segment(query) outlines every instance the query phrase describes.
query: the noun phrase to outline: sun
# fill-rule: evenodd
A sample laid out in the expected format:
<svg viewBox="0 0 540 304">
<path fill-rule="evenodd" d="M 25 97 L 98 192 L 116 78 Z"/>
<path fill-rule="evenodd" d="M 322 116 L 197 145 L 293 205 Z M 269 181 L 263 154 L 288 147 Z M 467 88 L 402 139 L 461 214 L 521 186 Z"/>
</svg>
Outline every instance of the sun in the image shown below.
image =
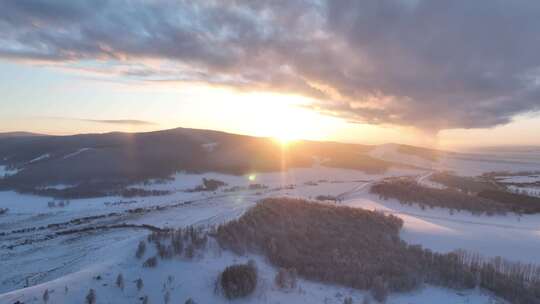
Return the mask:
<svg viewBox="0 0 540 304">
<path fill-rule="evenodd" d="M 299 137 L 295 136 L 294 134 L 290 133 L 282 132 L 284 133 L 280 133 L 273 136 L 274 139 L 284 146 L 287 146 L 293 142 L 299 140 Z"/>
</svg>

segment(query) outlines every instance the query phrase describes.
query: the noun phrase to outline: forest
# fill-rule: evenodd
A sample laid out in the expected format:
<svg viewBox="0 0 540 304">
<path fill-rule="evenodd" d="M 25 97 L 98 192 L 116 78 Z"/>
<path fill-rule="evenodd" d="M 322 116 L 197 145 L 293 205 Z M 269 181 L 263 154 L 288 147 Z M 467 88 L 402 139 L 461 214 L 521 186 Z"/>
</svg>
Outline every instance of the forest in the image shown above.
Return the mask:
<svg viewBox="0 0 540 304">
<path fill-rule="evenodd" d="M 488 198 L 484 198 L 468 194 L 453 188 L 443 189 L 438 189 L 426 187 L 419 184 L 414 180 L 409 178 L 397 178 L 385 180 L 374 185 L 370 188 L 370 192 L 379 196 L 379 198 L 386 200 L 391 199 L 397 199 L 400 203 L 408 205 L 417 204 L 422 208 L 429 207 L 441 207 L 459 211 L 464 210 L 469 211 L 474 214 L 485 214 L 489 215 L 498 214 L 502 214 L 508 211 L 513 211 L 508 206 Z"/>
<path fill-rule="evenodd" d="M 403 224 L 402 220 L 394 216 L 361 209 L 325 204 L 290 198 L 270 198 L 260 202 L 238 219 L 218 227 L 216 237 L 220 245 L 239 254 L 251 252 L 264 254 L 273 265 L 281 268 L 294 269 L 300 277 L 311 280 L 339 284 L 357 289 L 370 290 L 373 295 L 383 295 L 389 292 L 402 292 L 414 290 L 425 283 L 458 289 L 484 288 L 513 303 L 520 304 L 540 303 L 540 270 L 537 266 L 510 262 L 499 258 L 485 259 L 476 254 L 460 251 L 444 254 L 425 249 L 418 245 L 410 245 L 400 239 L 399 232 Z"/>
</svg>

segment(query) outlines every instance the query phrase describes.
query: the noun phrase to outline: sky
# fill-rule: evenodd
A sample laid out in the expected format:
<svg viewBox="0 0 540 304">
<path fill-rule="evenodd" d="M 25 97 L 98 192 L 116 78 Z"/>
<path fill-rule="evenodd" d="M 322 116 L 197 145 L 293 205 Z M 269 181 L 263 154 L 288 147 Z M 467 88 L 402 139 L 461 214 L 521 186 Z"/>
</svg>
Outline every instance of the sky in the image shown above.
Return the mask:
<svg viewBox="0 0 540 304">
<path fill-rule="evenodd" d="M 23 131 L 52 134 L 68 134 L 118 131 L 139 132 L 181 127 L 212 129 L 244 134 L 292 139 L 312 139 L 374 144 L 393 142 L 452 149 L 479 146 L 515 145 L 540 145 L 540 2 L 536 0 L 462 0 L 448 1 L 426 0 L 272 0 L 131 1 L 3 0 L 0 5 L 0 132 Z"/>
</svg>

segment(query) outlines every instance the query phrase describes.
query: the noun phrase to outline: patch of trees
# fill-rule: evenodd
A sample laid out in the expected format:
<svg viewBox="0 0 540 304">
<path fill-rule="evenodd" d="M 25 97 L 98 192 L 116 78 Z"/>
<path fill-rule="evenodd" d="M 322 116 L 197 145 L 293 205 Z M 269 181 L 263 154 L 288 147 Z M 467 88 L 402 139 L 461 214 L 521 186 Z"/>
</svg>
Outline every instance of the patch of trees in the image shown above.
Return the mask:
<svg viewBox="0 0 540 304">
<path fill-rule="evenodd" d="M 486 178 L 470 177 L 457 176 L 449 172 L 438 172 L 430 175 L 430 180 L 444 185 L 450 188 L 454 188 L 467 193 L 477 193 L 486 190 L 494 190 L 498 189 L 498 186 Z"/>
<path fill-rule="evenodd" d="M 141 197 L 156 196 L 162 196 L 171 194 L 171 191 L 165 190 L 149 190 L 138 188 L 127 188 L 120 191 L 120 195 L 125 198 Z"/>
<path fill-rule="evenodd" d="M 317 195 L 315 199 L 319 201 L 337 201 L 337 197 L 332 195 Z"/>
<path fill-rule="evenodd" d="M 497 190 L 485 190 L 478 193 L 477 195 L 482 198 L 492 200 L 502 204 L 506 206 L 514 212 L 519 213 L 531 214 L 540 212 L 540 198 L 526 195 Z"/>
<path fill-rule="evenodd" d="M 238 219 L 217 228 L 216 237 L 222 247 L 240 254 L 248 252 L 262 252 L 274 266 L 289 269 L 294 268 L 300 276 L 312 280 L 339 284 L 359 289 L 370 290 L 375 299 L 384 300 L 388 291 L 410 291 L 425 283 L 459 289 L 482 287 L 515 304 L 533 304 L 540 303 L 540 267 L 509 262 L 498 259 L 484 259 L 477 255 L 469 254 L 463 251 L 444 254 L 433 252 L 418 245 L 409 245 L 400 239 L 399 232 L 403 224 L 402 220 L 394 216 L 366 210 L 341 206 L 329 205 L 289 198 L 273 198 L 263 200 Z"/>
<path fill-rule="evenodd" d="M 16 187 L 17 191 L 21 193 L 26 193 L 36 195 L 51 197 L 57 199 L 77 199 L 90 198 L 101 197 L 106 196 L 113 193 L 113 189 L 117 189 L 115 184 L 95 183 L 85 183 L 76 186 L 63 189 L 45 188 L 24 186 L 20 185 Z"/>
<path fill-rule="evenodd" d="M 211 191 L 215 191 L 219 188 L 228 185 L 224 182 L 216 179 L 211 179 L 203 178 L 202 180 L 202 184 L 195 187 L 195 188 L 188 190 L 188 192 L 194 192 Z"/>
<path fill-rule="evenodd" d="M 251 183 L 248 187 L 238 186 L 234 186 L 227 188 L 222 191 L 226 192 L 235 192 L 249 190 L 265 190 L 269 188 L 267 185 L 256 183 L 252 184 Z"/>
<path fill-rule="evenodd" d="M 165 260 L 175 257 L 181 257 L 191 259 L 204 250 L 208 241 L 208 233 L 201 228 L 196 228 L 192 226 L 183 228 L 154 231 L 147 237 L 147 241 L 155 246 L 157 253 L 157 257 Z M 140 243 L 137 248 L 136 255 L 139 259 L 144 256 L 144 252 L 140 253 Z M 155 266 L 144 266 L 147 267 L 156 267 Z M 157 258 L 156 259 L 155 264 L 157 264 Z"/>
<path fill-rule="evenodd" d="M 425 148 L 406 145 L 398 145 L 397 150 L 399 152 L 405 154 L 414 155 L 421 158 L 431 161 L 436 161 L 442 156 L 446 153 L 442 151 Z"/>
<path fill-rule="evenodd" d="M 484 173 L 482 176 L 489 178 L 495 179 L 499 177 L 512 176 L 527 176 L 540 175 L 540 171 L 519 171 L 515 172 L 503 171 L 494 171 L 492 172 Z"/>
<path fill-rule="evenodd" d="M 427 206 L 432 207 L 442 207 L 457 210 L 466 210 L 476 214 L 486 214 L 490 215 L 497 214 L 502 214 L 512 209 L 496 201 L 486 198 L 469 195 L 453 189 L 436 189 L 422 186 L 414 180 L 406 178 L 396 178 L 383 181 L 374 185 L 370 189 L 371 193 L 379 195 L 380 198 L 385 200 L 390 199 L 397 199 L 400 203 L 409 205 L 418 204 L 423 208 Z"/>
<path fill-rule="evenodd" d="M 293 268 L 289 269 L 284 268 L 280 268 L 278 272 L 275 277 L 274 281 L 277 287 L 281 289 L 288 289 L 288 290 L 296 288 L 297 284 L 297 274 L 298 276 L 296 269 Z"/>
<path fill-rule="evenodd" d="M 111 195 L 119 195 L 125 198 L 157 196 L 169 195 L 172 192 L 165 190 L 148 190 L 140 188 L 125 188 L 130 184 L 127 182 L 123 183 L 115 182 L 89 182 L 87 183 L 82 183 L 75 186 L 63 189 L 59 189 L 38 187 L 30 187 L 20 186 L 16 188 L 18 192 L 50 197 L 61 200 L 90 198 L 101 197 Z"/>
<path fill-rule="evenodd" d="M 58 201 L 49 201 L 47 204 L 49 208 L 62 208 L 68 206 L 69 206 L 70 202 L 69 200 L 60 200 Z"/>
<path fill-rule="evenodd" d="M 104 205 L 106 206 L 110 206 L 127 205 L 136 204 L 137 202 L 136 200 L 124 201 L 123 201 L 119 200 L 121 201 L 109 202 L 104 202 Z"/>
<path fill-rule="evenodd" d="M 220 288 L 226 298 L 230 299 L 234 299 L 248 296 L 250 294 L 254 291 L 257 285 L 257 270 L 255 262 L 251 261 L 246 264 L 238 264 L 229 266 L 222 272 L 218 278 Z"/>
</svg>

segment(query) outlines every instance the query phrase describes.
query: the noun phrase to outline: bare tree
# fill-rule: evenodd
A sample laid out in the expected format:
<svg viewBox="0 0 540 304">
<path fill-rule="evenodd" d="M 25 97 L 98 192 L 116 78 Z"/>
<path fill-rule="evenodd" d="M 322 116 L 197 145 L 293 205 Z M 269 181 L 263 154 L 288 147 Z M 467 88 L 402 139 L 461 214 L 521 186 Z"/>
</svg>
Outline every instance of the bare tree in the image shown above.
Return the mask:
<svg viewBox="0 0 540 304">
<path fill-rule="evenodd" d="M 118 275 L 116 279 L 116 283 L 117 287 L 121 289 L 122 291 L 124 288 L 124 279 L 122 274 L 121 273 L 119 274 Z"/>
<path fill-rule="evenodd" d="M 42 296 L 43 302 L 46 303 L 49 301 L 49 293 L 48 289 L 45 289 L 45 290 Z"/>
<path fill-rule="evenodd" d="M 381 276 L 377 276 L 373 282 L 371 290 L 372 295 L 374 299 L 383 304 L 386 300 L 388 295 L 388 291 L 386 285 L 383 280 Z"/>
<path fill-rule="evenodd" d="M 142 258 L 145 252 L 146 248 L 146 244 L 144 240 L 141 240 L 138 245 L 136 253 L 136 256 L 138 259 Z"/>
<path fill-rule="evenodd" d="M 96 293 L 94 289 L 90 289 L 87 295 L 86 296 L 86 304 L 95 304 L 96 302 Z"/>
<path fill-rule="evenodd" d="M 164 302 L 165 304 L 169 304 L 170 302 L 170 292 L 168 291 L 166 291 L 164 295 Z"/>
</svg>

